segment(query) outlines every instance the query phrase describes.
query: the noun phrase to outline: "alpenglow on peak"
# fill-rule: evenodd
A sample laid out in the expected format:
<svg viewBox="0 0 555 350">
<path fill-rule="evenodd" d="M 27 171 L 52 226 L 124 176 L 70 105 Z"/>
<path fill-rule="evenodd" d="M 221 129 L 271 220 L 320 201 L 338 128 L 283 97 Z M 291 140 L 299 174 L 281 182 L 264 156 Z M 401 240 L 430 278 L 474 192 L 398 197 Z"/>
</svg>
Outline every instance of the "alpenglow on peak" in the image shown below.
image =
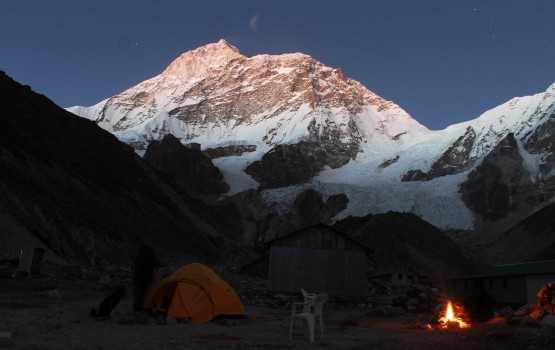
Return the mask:
<svg viewBox="0 0 555 350">
<path fill-rule="evenodd" d="M 390 144 L 410 144 L 414 137 L 428 130 L 408 115 L 402 108 L 370 91 L 357 81 L 345 77 L 340 69 L 331 68 L 307 55 L 299 53 L 247 57 L 223 40 L 186 52 L 173 61 L 164 72 L 92 107 L 72 107 L 70 111 L 92 120 L 138 150 L 144 149 L 153 140 L 160 140 L 169 132 L 185 143 L 196 142 L 205 147 L 243 143 L 255 144 L 261 150 L 280 144 L 294 144 L 304 140 L 318 143 L 345 155 L 345 159 L 356 158 L 364 146 L 374 152 Z"/>
<path fill-rule="evenodd" d="M 234 59 L 239 58 L 245 58 L 236 47 L 233 46 L 223 39 L 222 39 L 215 43 L 209 44 L 182 54 L 169 65 L 164 72 L 165 73 L 173 74 L 186 77 L 199 76 L 205 73 L 208 68 L 221 66 Z"/>
</svg>

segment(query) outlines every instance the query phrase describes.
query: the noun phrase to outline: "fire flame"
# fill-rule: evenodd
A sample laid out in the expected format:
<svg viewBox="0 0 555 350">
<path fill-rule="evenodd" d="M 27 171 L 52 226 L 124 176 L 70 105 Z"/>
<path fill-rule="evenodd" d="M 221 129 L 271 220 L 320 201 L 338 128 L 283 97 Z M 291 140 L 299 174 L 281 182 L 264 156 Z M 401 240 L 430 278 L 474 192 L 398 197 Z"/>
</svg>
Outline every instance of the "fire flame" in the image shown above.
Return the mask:
<svg viewBox="0 0 555 350">
<path fill-rule="evenodd" d="M 455 318 L 451 301 L 449 301 L 447 307 L 445 318 L 450 321 L 456 320 L 455 319 Z"/>
<path fill-rule="evenodd" d="M 441 328 L 469 328 L 470 324 L 464 321 L 459 317 L 455 316 L 454 310 L 451 301 L 449 301 L 445 312 L 445 316 L 441 317 L 438 322 Z"/>
</svg>

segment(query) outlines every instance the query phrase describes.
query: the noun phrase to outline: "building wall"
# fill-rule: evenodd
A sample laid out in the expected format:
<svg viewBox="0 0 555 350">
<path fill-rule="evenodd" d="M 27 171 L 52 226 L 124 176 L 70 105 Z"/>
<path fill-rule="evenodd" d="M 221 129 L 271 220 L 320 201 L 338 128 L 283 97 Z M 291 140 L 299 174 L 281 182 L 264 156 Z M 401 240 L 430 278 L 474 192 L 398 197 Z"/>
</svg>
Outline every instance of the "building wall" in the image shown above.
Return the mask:
<svg viewBox="0 0 555 350">
<path fill-rule="evenodd" d="M 393 272 L 391 276 L 391 284 L 393 285 L 408 286 L 410 285 L 419 283 L 418 278 L 418 277 L 409 271 L 405 268 L 403 268 Z"/>
<path fill-rule="evenodd" d="M 497 304 L 502 304 L 521 305 L 526 303 L 527 298 L 526 277 L 524 276 L 508 276 L 506 277 L 497 277 L 473 279 L 469 278 L 463 279 L 450 280 L 445 283 L 445 289 L 450 298 L 463 302 L 468 296 L 470 290 L 475 282 L 480 280 L 486 290 L 493 296 Z"/>
<path fill-rule="evenodd" d="M 363 295 L 366 290 L 366 254 L 360 252 L 290 247 L 272 246 L 270 254 L 269 281 L 269 289 L 276 291 L 299 292 L 301 288 L 314 293 L 326 292 L 337 295 Z"/>
<path fill-rule="evenodd" d="M 411 281 L 409 281 L 408 276 L 406 270 L 397 270 L 392 273 L 391 278 L 391 284 L 394 285 L 399 285 L 403 286 L 411 284 Z"/>
<path fill-rule="evenodd" d="M 483 284 L 486 289 L 495 299 L 496 303 L 501 304 L 522 304 L 526 303 L 526 276 L 507 276 L 505 277 L 500 277 L 482 278 Z"/>
</svg>

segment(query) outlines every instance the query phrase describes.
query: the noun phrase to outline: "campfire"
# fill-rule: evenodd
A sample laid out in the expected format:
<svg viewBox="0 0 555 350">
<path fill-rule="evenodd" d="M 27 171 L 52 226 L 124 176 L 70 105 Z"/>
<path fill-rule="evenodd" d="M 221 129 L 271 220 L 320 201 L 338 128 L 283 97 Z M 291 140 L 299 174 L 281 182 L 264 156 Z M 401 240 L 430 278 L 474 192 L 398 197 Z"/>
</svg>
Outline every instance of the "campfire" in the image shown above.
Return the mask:
<svg viewBox="0 0 555 350">
<path fill-rule="evenodd" d="M 439 318 L 435 322 L 431 323 L 425 323 L 417 322 L 408 328 L 414 329 L 427 330 L 457 329 L 464 328 L 469 328 L 471 325 L 465 312 L 463 307 L 455 305 L 449 300 L 445 309 L 441 314 Z"/>
<path fill-rule="evenodd" d="M 464 311 L 460 310 L 457 306 L 455 310 L 451 301 L 449 300 L 444 314 L 438 321 L 436 326 L 440 329 L 448 329 L 469 328 L 471 324 L 467 322 L 462 319 L 464 316 Z"/>
</svg>

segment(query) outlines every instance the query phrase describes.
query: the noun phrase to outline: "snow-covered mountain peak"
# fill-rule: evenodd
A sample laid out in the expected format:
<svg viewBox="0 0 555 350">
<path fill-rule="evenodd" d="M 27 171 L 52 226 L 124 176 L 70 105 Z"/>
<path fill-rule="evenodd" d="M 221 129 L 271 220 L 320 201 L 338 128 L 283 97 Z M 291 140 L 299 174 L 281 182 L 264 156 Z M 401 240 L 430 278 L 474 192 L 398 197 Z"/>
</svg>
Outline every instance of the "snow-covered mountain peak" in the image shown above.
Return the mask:
<svg viewBox="0 0 555 350">
<path fill-rule="evenodd" d="M 151 140 L 160 140 L 166 133 L 171 133 L 186 143 L 197 142 L 205 147 L 247 142 L 265 148 L 284 143 L 296 143 L 302 140 L 325 142 L 349 149 L 346 153 L 355 158 L 361 147 L 380 149 L 393 143 L 406 144 L 418 134 L 429 132 L 426 128 L 413 119 L 399 106 L 378 96 L 356 81 L 345 77 L 340 69 L 331 68 L 305 54 L 259 55 L 248 58 L 224 40 L 181 54 L 164 72 L 92 107 L 73 107 L 69 110 L 83 117 L 97 121 L 100 126 L 114 133 L 122 140 L 140 149 L 146 147 Z"/>
<path fill-rule="evenodd" d="M 265 174 L 264 160 L 276 164 L 307 164 L 307 178 L 320 172 L 313 185 L 327 195 L 346 192 L 351 203 L 343 215 L 374 213 L 391 210 L 416 212 L 427 220 L 441 227 L 468 228 L 473 225 L 473 217 L 460 198 L 459 186 L 473 169 L 508 136 L 512 137 L 526 161 L 525 167 L 533 179 L 555 179 L 555 148 L 552 141 L 555 130 L 555 83 L 542 93 L 513 99 L 468 122 L 453 125 L 443 130 L 431 131 L 416 121 L 398 105 L 377 95 L 355 80 L 345 77 L 341 70 L 329 67 L 307 55 L 299 53 L 246 57 L 224 40 L 181 54 L 164 72 L 91 107 L 72 107 L 67 110 L 95 122 L 141 153 L 153 141 L 162 140 L 166 134 L 172 134 L 183 143 L 198 143 L 204 149 L 246 149 L 214 160 L 234 193 L 259 186 L 254 177 L 271 185 L 271 180 L 285 174 Z M 438 202 L 437 190 L 442 193 Z"/>
<path fill-rule="evenodd" d="M 170 64 L 166 69 L 163 74 L 168 74 L 177 76 L 183 78 L 190 78 L 196 76 L 201 76 L 211 69 L 224 66 L 233 59 L 242 58 L 247 58 L 241 54 L 237 48 L 231 45 L 223 39 L 222 39 L 216 43 L 212 43 L 187 52 L 181 55 Z"/>
</svg>

